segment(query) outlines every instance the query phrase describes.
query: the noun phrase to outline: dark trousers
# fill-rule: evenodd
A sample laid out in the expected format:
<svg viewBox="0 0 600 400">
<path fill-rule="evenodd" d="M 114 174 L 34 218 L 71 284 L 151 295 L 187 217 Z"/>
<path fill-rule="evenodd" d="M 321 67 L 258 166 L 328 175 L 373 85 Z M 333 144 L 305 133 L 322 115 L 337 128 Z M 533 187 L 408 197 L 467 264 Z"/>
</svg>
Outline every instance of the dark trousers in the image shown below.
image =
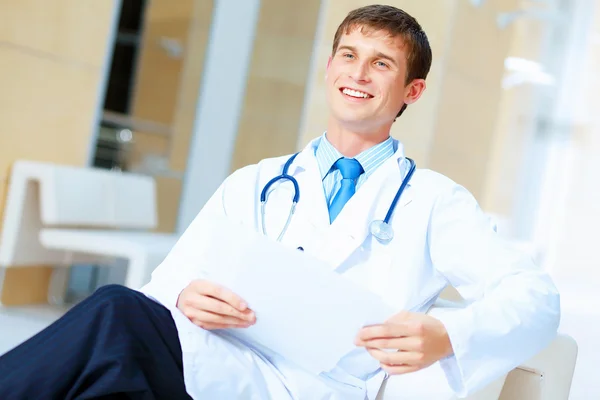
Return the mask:
<svg viewBox="0 0 600 400">
<path fill-rule="evenodd" d="M 117 285 L 107 285 L 71 309 L 60 319 L 33 337 L 0 358 L 0 400 L 130 399 L 135 400 L 165 399 L 169 400 L 192 399 L 185 390 L 181 347 L 176 328 L 170 313 L 166 308 L 136 291 Z M 0 327 L 0 331 L 11 327 Z"/>
</svg>

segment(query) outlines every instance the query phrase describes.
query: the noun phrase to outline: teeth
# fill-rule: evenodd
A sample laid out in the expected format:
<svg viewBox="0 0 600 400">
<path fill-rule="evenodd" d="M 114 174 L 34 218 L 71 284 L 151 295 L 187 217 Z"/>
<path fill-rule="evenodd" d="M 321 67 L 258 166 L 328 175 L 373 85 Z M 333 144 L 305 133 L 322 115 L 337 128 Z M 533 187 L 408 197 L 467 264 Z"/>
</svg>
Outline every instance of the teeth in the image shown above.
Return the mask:
<svg viewBox="0 0 600 400">
<path fill-rule="evenodd" d="M 368 98 L 369 96 L 368 94 L 354 90 L 346 88 L 344 90 L 343 88 L 343 93 L 350 96 L 360 98 Z"/>
</svg>

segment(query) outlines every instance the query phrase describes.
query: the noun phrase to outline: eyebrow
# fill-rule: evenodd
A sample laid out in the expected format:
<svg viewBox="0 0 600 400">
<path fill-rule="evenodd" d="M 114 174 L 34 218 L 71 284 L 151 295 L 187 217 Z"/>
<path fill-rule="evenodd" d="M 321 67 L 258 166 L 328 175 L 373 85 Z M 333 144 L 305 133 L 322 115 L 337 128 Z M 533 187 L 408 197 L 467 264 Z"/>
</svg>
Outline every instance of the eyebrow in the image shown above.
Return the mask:
<svg viewBox="0 0 600 400">
<path fill-rule="evenodd" d="M 379 52 L 376 53 L 377 58 L 381 58 L 387 60 L 397 67 L 397 62 L 391 57 L 383 53 Z M 357 53 L 356 47 L 345 45 L 338 47 L 338 51 L 342 50 L 344 49 L 352 52 Z"/>
</svg>

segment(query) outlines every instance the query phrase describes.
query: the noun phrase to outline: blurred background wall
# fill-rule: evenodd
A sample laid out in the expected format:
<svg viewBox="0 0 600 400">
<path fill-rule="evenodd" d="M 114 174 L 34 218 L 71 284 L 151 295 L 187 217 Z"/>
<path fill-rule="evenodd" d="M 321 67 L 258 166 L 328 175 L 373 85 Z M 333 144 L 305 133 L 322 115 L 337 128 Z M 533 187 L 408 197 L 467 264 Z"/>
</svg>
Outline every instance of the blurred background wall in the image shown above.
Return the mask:
<svg viewBox="0 0 600 400">
<path fill-rule="evenodd" d="M 137 172 L 154 177 L 158 186 L 159 232 L 181 233 L 221 182 L 233 170 L 267 157 L 294 152 L 324 132 L 327 113 L 324 91 L 324 75 L 335 29 L 349 10 L 372 2 L 360 0 L 128 0 L 0 0 L 0 215 L 3 208 L 11 165 L 19 158 Z M 600 331 L 598 287 L 600 266 L 595 228 L 600 222 L 600 123 L 596 97 L 600 88 L 600 0 L 389 0 L 419 19 L 433 46 L 434 61 L 424 96 L 395 123 L 392 131 L 420 167 L 435 169 L 467 187 L 477 198 L 484 210 L 497 216 L 504 235 L 530 243 L 563 292 L 564 327 L 575 330 L 580 343 L 591 343 Z M 47 302 L 52 265 L 33 265 L 27 268 L 5 269 L 0 275 L 0 303 L 10 304 Z M 88 290 L 95 266 L 77 265 L 66 278 L 74 291 L 78 286 Z M 600 389 L 592 378 L 581 378 L 580 392 Z M 112 271 L 93 284 L 120 279 Z"/>
<path fill-rule="evenodd" d="M 14 1 L 0 0 L 0 215 L 3 209 L 10 167 L 15 160 L 23 158 L 82 166 L 89 165 L 96 143 L 97 124 L 101 113 L 99 105 L 106 92 L 107 76 L 115 34 L 119 3 L 115 0 L 88 3 L 75 0 L 59 0 L 55 1 L 33 0 Z M 34 266 L 30 268 L 6 270 L 2 299 L 18 301 L 43 301 L 51 272 L 49 266 Z M 21 290 L 24 281 L 28 290 Z"/>
</svg>

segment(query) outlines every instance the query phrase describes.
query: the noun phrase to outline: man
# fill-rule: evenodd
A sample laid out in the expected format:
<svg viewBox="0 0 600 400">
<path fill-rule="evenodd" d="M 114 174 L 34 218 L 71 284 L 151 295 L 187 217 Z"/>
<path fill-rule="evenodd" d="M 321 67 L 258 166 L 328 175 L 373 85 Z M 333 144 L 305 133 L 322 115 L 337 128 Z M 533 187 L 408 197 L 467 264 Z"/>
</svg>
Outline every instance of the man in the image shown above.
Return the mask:
<svg viewBox="0 0 600 400">
<path fill-rule="evenodd" d="M 293 193 L 292 183 L 280 183 L 268 191 L 268 207 L 261 213 L 259 190 L 280 173 L 288 157 L 265 160 L 236 172 L 225 181 L 154 273 L 151 282 L 139 292 L 113 285 L 102 288 L 37 336 L 0 358 L 0 399 L 140 398 L 175 399 L 197 398 L 224 399 L 374 399 L 385 377 L 396 380 L 399 391 L 385 395 L 394 398 L 446 398 L 453 393 L 463 397 L 497 378 L 547 345 L 556 332 L 559 315 L 558 295 L 549 277 L 534 267 L 528 259 L 498 238 L 468 192 L 445 177 L 430 171 L 417 171 L 393 213 L 394 239 L 387 244 L 376 241 L 365 228 L 372 215 L 385 212 L 406 172 L 401 145 L 390 137 L 390 129 L 396 118 L 422 95 L 432 58 L 427 37 L 415 19 L 395 7 L 374 5 L 351 11 L 337 31 L 327 69 L 327 97 L 331 113 L 325 135 L 313 142 L 292 161 L 288 173 L 296 178 L 303 195 L 288 230 L 284 227 Z M 399 313 L 380 325 L 366 327 L 356 333 L 356 351 L 342 358 L 336 368 L 315 376 L 265 348 L 254 348 L 231 336 L 226 329 L 243 329 L 258 322 L 254 311 L 236 293 L 212 283 L 201 258 L 202 244 L 210 233 L 204 226 L 215 216 L 227 218 L 258 230 L 270 228 L 273 239 L 283 230 L 283 243 L 300 246 L 398 307 Z M 467 308 L 436 318 L 425 313 L 447 283 L 454 285 L 470 303 Z"/>
</svg>

